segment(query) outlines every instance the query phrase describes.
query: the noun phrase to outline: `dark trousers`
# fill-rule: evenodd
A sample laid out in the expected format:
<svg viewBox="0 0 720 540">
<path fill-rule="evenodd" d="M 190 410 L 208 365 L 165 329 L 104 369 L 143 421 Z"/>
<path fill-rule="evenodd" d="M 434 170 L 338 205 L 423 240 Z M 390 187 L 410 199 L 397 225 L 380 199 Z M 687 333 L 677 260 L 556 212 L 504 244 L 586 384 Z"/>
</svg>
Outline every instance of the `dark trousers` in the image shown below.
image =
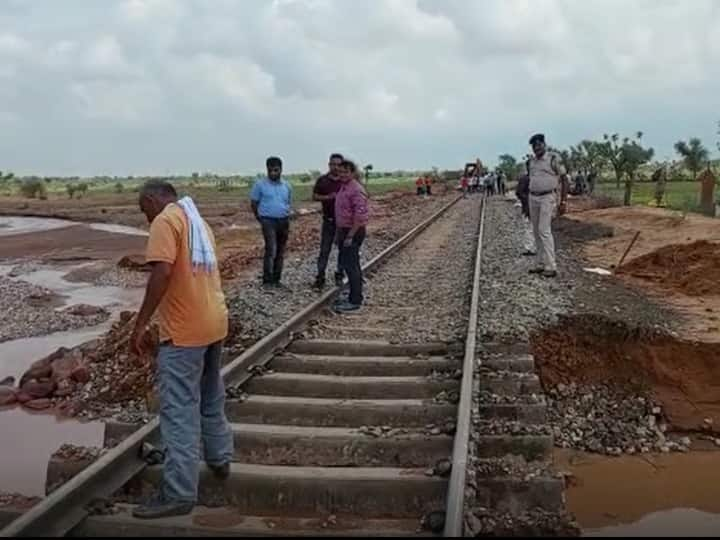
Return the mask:
<svg viewBox="0 0 720 540">
<path fill-rule="evenodd" d="M 360 249 L 365 238 L 366 234 L 365 228 L 359 229 L 353 238 L 352 244 L 348 247 L 344 246 L 344 242 L 351 228 L 338 228 L 338 247 L 340 251 L 340 259 L 341 267 L 347 275 L 350 287 L 349 296 L 349 303 L 359 305 L 363 303 L 363 279 L 360 261 Z"/>
<path fill-rule="evenodd" d="M 289 233 L 289 218 L 271 218 L 261 217 L 260 219 L 265 245 L 265 249 L 263 267 L 263 283 L 280 283 L 283 267 L 284 255 Z"/>
<path fill-rule="evenodd" d="M 330 254 L 336 237 L 336 225 L 334 219 L 323 218 L 321 228 L 320 251 L 317 263 L 318 276 L 325 276 Z M 336 273 L 341 273 L 340 254 L 338 249 L 338 257 Z"/>
</svg>

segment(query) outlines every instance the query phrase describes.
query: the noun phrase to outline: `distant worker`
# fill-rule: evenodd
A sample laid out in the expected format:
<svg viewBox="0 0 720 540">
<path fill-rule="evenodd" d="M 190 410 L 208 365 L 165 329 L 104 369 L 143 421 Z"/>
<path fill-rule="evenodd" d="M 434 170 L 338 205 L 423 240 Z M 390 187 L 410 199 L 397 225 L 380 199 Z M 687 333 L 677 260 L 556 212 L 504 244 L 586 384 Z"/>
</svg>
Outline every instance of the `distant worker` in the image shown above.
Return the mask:
<svg viewBox="0 0 720 540">
<path fill-rule="evenodd" d="M 131 351 L 140 357 L 147 352 L 148 341 L 147 330 L 154 313 L 158 312 L 160 343 L 157 360 L 157 375 L 160 406 L 159 421 L 165 451 L 162 486 L 157 497 L 133 510 L 134 518 L 153 519 L 190 514 L 197 500 L 201 446 L 209 470 L 219 479 L 226 479 L 230 472 L 230 463 L 233 458 L 233 436 L 225 414 L 225 389 L 221 375 L 222 343 L 228 333 L 228 313 L 221 284 L 213 233 L 188 196 L 178 200 L 174 187 L 166 182 L 150 181 L 141 188 L 139 199 L 140 207 L 150 223 L 145 259 L 152 267 L 145 295 L 130 341 Z"/>
<path fill-rule="evenodd" d="M 424 180 L 426 195 L 431 197 L 432 193 L 432 181 L 431 176 L 427 175 Z"/>
<path fill-rule="evenodd" d="M 291 210 L 292 194 L 292 189 L 288 181 L 282 178 L 282 160 L 277 157 L 270 157 L 266 160 L 267 176 L 256 181 L 250 193 L 251 205 L 254 215 L 261 225 L 265 246 L 263 265 L 263 286 L 268 287 L 279 287 L 281 283 L 285 251 L 289 233 L 289 219 Z"/>
<path fill-rule="evenodd" d="M 335 241 L 336 232 L 335 211 L 335 196 L 341 185 L 340 178 L 344 158 L 341 154 L 335 153 L 330 156 L 328 173 L 318 178 L 313 189 L 313 200 L 322 202 L 322 216 L 320 246 L 320 251 L 317 263 L 317 275 L 313 286 L 321 290 L 326 285 L 326 271 L 331 251 Z M 343 274 L 340 268 L 339 252 L 334 278 L 336 285 L 342 285 Z"/>
<path fill-rule="evenodd" d="M 594 193 L 597 175 L 596 171 L 592 171 L 588 174 L 587 179 L 587 184 L 588 192 L 591 196 Z"/>
<path fill-rule="evenodd" d="M 342 269 L 348 277 L 349 285 L 349 294 L 347 300 L 335 304 L 335 311 L 342 313 L 356 311 L 361 308 L 363 301 L 363 278 L 360 260 L 360 249 L 366 236 L 366 228 L 369 218 L 368 197 L 364 188 L 357 178 L 357 168 L 354 162 L 345 159 L 342 166 L 341 186 L 336 196 L 335 203 L 335 213 L 337 225 L 337 241 Z"/>
<path fill-rule="evenodd" d="M 506 193 L 505 179 L 504 174 L 503 172 L 499 170 L 496 173 L 497 193 L 504 196 Z"/>
<path fill-rule="evenodd" d="M 525 256 L 536 256 L 535 245 L 535 241 L 532 227 L 530 219 L 529 200 L 529 186 L 530 180 L 528 174 L 523 174 L 518 179 L 515 193 L 521 205 L 521 216 L 523 223 L 523 250 L 522 254 Z"/>
<path fill-rule="evenodd" d="M 423 178 L 422 177 L 418 177 L 415 182 L 417 195 L 421 196 L 425 194 L 425 183 Z"/>
<path fill-rule="evenodd" d="M 543 134 L 537 134 L 532 136 L 529 142 L 534 153 L 527 162 L 527 167 L 530 180 L 529 187 L 529 208 L 535 242 L 535 248 L 538 265 L 529 272 L 535 274 L 541 274 L 545 277 L 551 278 L 557 276 L 557 271 L 554 240 L 552 230 L 552 220 L 557 209 L 559 216 L 566 212 L 567 184 L 567 177 L 565 169 L 558 154 L 546 151 L 545 138 Z M 556 192 L 560 189 L 560 204 L 557 206 Z"/>
<path fill-rule="evenodd" d="M 469 189 L 469 180 L 467 176 L 463 175 L 461 178 L 460 184 L 463 195 L 463 198 L 467 198 L 468 193 Z"/>
<path fill-rule="evenodd" d="M 496 182 L 494 174 L 491 173 L 486 175 L 484 180 L 485 188 L 488 196 L 494 195 L 495 193 Z"/>
<path fill-rule="evenodd" d="M 574 180 L 575 186 L 575 195 L 582 195 L 586 192 L 585 185 L 585 176 L 579 170 Z"/>
</svg>

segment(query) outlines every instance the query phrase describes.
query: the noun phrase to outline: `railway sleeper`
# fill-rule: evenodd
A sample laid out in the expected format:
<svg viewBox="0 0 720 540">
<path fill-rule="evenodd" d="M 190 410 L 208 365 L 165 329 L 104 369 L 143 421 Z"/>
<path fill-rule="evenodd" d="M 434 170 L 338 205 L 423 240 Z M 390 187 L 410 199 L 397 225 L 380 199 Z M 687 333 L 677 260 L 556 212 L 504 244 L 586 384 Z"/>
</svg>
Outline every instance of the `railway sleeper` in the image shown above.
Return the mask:
<svg viewBox="0 0 720 540">
<path fill-rule="evenodd" d="M 443 508 L 447 489 L 447 481 L 441 478 L 427 476 L 424 469 L 293 467 L 253 465 L 242 463 L 232 463 L 229 479 L 218 481 L 207 468 L 201 467 L 198 498 L 198 504 L 212 507 L 231 506 L 241 513 L 251 515 L 288 516 L 336 515 L 345 514 L 370 518 L 399 518 L 416 519 L 428 512 Z M 141 475 L 126 486 L 115 498 L 116 502 L 139 503 L 158 489 L 162 478 L 162 466 L 148 467 Z"/>
</svg>

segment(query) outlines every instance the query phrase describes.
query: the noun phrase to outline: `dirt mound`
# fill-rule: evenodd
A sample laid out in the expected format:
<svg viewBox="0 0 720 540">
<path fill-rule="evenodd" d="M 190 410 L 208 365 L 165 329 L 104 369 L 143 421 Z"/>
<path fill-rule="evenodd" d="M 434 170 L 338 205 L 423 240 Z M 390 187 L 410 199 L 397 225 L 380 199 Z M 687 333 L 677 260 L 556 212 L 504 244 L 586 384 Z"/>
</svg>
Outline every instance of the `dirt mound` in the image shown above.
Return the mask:
<svg viewBox="0 0 720 540">
<path fill-rule="evenodd" d="M 707 344 L 684 341 L 654 331 L 628 327 L 623 324 L 592 316 L 566 318 L 556 326 L 533 337 L 532 347 L 543 384 L 546 389 L 562 384 L 607 385 L 628 393 L 644 393 L 660 403 L 670 425 L 678 430 L 720 429 L 720 344 Z"/>
<path fill-rule="evenodd" d="M 651 281 L 689 296 L 699 296 L 720 294 L 718 287 L 720 280 L 720 244 L 703 240 L 687 244 L 676 244 L 665 246 L 652 252 L 634 259 L 620 267 L 620 273 Z"/>
<path fill-rule="evenodd" d="M 6 405 L 20 402 L 26 407 L 42 409 L 56 408 L 59 413 L 68 416 L 75 416 L 83 410 L 97 406 L 101 409 L 104 404 L 116 404 L 136 400 L 152 400 L 154 379 L 153 362 L 157 350 L 158 338 L 156 327 L 148 336 L 147 357 L 138 360 L 129 354 L 129 339 L 134 327 L 134 313 L 124 312 L 121 317 L 103 337 L 71 349 L 61 348 L 50 355 L 34 363 L 21 378 L 17 389 L 4 387 Z M 15 399 L 10 398 L 11 391 Z"/>
</svg>

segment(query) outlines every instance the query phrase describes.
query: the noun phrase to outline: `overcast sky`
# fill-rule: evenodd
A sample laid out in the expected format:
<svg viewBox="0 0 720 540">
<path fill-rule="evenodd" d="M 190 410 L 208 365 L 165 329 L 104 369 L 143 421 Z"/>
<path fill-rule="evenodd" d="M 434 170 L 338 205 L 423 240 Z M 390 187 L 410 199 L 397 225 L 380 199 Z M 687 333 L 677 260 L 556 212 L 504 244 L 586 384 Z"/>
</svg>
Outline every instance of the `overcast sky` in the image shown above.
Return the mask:
<svg viewBox="0 0 720 540">
<path fill-rule="evenodd" d="M 458 167 L 476 157 L 492 162 L 501 153 L 524 154 L 529 134 L 543 130 L 551 144 L 562 146 L 612 130 L 629 134 L 642 129 L 660 157 L 671 156 L 674 141 L 697 135 L 714 151 L 720 107 L 720 0 L 0 0 L 0 169 L 25 174 L 159 174 L 204 171 L 248 173 L 262 169 L 266 155 L 280 154 L 291 171 L 325 167 L 328 152 L 338 150 L 381 169 L 400 168 Z"/>
</svg>

